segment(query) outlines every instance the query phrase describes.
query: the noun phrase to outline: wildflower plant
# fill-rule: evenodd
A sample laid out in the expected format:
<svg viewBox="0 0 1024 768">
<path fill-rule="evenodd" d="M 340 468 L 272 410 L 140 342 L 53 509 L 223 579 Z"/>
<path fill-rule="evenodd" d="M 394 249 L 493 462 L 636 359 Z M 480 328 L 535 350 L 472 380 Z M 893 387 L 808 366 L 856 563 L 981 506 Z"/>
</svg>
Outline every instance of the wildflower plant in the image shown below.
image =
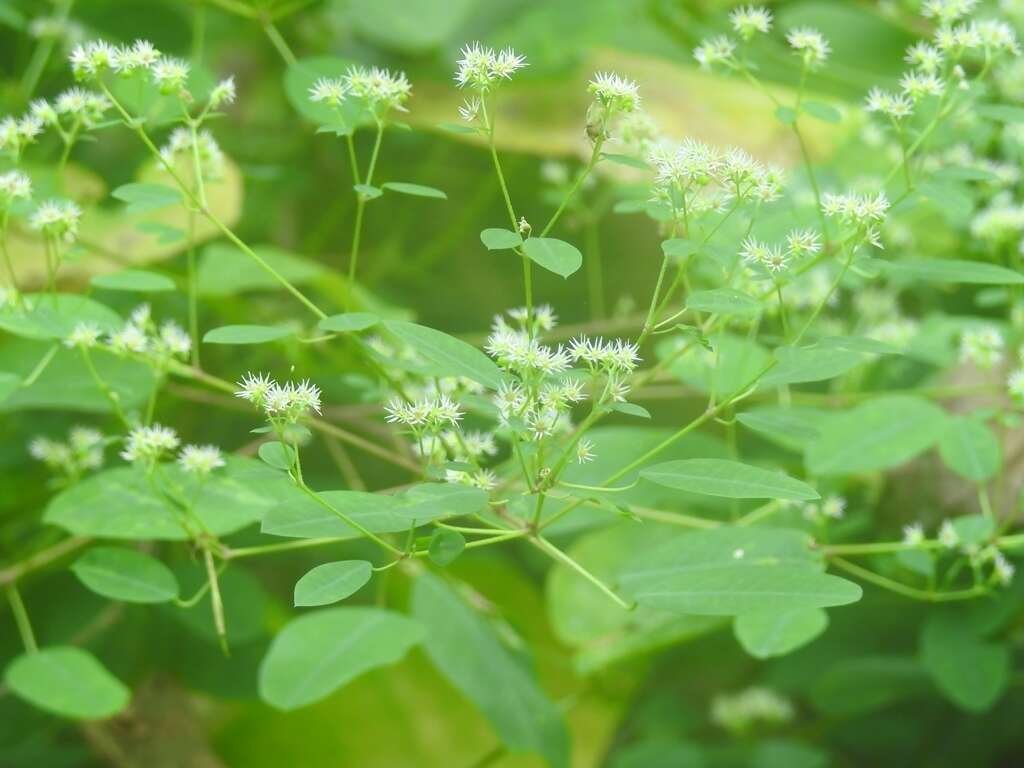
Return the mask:
<svg viewBox="0 0 1024 768">
<path fill-rule="evenodd" d="M 0 411 L 20 436 L 24 471 L 45 479 L 17 497 L 42 509 L 11 528 L 0 577 L 23 650 L 5 664 L 5 692 L 65 719 L 103 720 L 129 708 L 126 665 L 100 663 L 106 645 L 90 641 L 116 625 L 138 633 L 120 603 L 161 603 L 191 643 L 215 641 L 275 709 L 292 710 L 320 701 L 371 669 L 418 690 L 415 667 L 427 663 L 485 716 L 500 744 L 484 756 L 438 757 L 443 764 L 489 764 L 508 753 L 537 753 L 551 767 L 578 763 L 566 715 L 587 692 L 619 719 L 622 697 L 593 684 L 612 668 L 628 679 L 640 658 L 658 672 L 636 687 L 641 703 L 601 736 L 609 766 L 674 763 L 672 748 L 636 735 L 660 689 L 663 658 L 708 681 L 700 727 L 676 734 L 704 756 L 725 754 L 710 742 L 728 737 L 745 765 L 807 749 L 811 764 L 886 762 L 824 732 L 836 714 L 853 721 L 905 696 L 931 696 L 978 715 L 1011 695 L 1013 618 L 1019 611 L 1019 439 L 1024 403 L 1024 205 L 1021 198 L 1020 64 L 1015 3 L 925 0 L 904 27 L 925 33 L 890 63 L 890 75 L 841 98 L 828 88 L 851 70 L 844 47 L 813 27 L 784 25 L 783 6 L 737 5 L 718 13 L 690 55 L 711 88 L 742 86 L 746 108 L 767 107 L 779 149 L 659 128 L 661 86 L 627 69 L 578 73 L 561 111 L 572 120 L 578 158 L 510 159 L 523 102 L 549 73 L 541 51 L 429 40 L 402 53 L 445 52 L 444 83 L 414 55 L 401 57 L 416 79 L 384 61 L 395 28 L 368 34 L 362 12 L 351 18 L 364 62 L 295 55 L 276 23 L 292 15 L 327 13 L 300 3 L 210 3 L 258 28 L 283 62 L 284 85 L 216 72 L 204 50 L 204 4 L 197 3 L 194 51 L 164 51 L 148 40 L 90 40 L 66 15 L 38 20 L 40 64 L 28 63 L 16 110 L 0 120 L 0 248 Z M 246 148 L 260 128 L 232 133 L 279 90 L 318 130 L 291 129 L 267 158 Z M 742 653 L 762 661 L 811 646 L 836 669 L 807 689 L 746 660 L 747 683 L 720 673 Z M 472 179 L 462 187 L 421 144 L 420 128 L 445 110 Z M 57 637 L 72 618 L 51 595 L 74 588 L 115 602 L 87 631 Z M 83 165 L 122 162 L 143 157 L 139 180 L 114 188 L 110 204 Z M 242 232 L 281 228 L 318 260 L 248 243 Z M 141 270 L 141 233 L 156 233 L 181 265 Z M 421 316 L 492 318 L 489 330 L 447 332 L 416 320 Z M 223 213 L 216 192 L 242 178 L 254 214 Z M 48 593 L 36 585 L 66 564 L 77 578 Z M 874 674 L 885 695 L 847 695 Z M 128 237 L 105 238 L 120 216 L 138 226 Z M 403 205 L 431 224 L 405 232 Z M 315 49 L 316 24 L 288 30 Z M 421 174 L 419 181 L 380 181 L 402 168 Z M 88 744 L 107 744 L 90 725 Z"/>
</svg>

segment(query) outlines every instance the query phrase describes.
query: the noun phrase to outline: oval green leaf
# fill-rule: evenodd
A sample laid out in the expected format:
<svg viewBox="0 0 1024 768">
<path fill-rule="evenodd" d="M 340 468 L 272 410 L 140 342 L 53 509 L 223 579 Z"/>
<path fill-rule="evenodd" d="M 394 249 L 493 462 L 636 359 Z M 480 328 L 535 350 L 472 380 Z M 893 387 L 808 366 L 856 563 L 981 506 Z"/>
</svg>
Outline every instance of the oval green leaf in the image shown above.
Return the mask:
<svg viewBox="0 0 1024 768">
<path fill-rule="evenodd" d="M 582 255 L 579 250 L 567 242 L 552 238 L 539 238 L 529 238 L 523 243 L 524 252 L 531 260 L 546 269 L 566 279 L 582 267 Z"/>
<path fill-rule="evenodd" d="M 102 546 L 91 549 L 76 560 L 70 568 L 86 587 L 100 595 L 116 600 L 135 603 L 158 603 L 171 601 L 179 597 L 179 586 L 172 571 L 158 559 L 139 551 L 117 547 Z"/>
<path fill-rule="evenodd" d="M 819 608 L 800 608 L 787 611 L 759 611 L 738 616 L 734 622 L 734 631 L 738 641 L 748 653 L 756 658 L 763 659 L 785 655 L 809 643 L 820 635 L 828 626 L 828 617 L 825 611 Z"/>
<path fill-rule="evenodd" d="M 330 604 L 344 599 L 355 593 L 371 579 L 373 566 L 367 561 L 354 560 L 326 563 L 311 569 L 296 584 L 294 590 L 294 606 L 318 606 Z"/>
<path fill-rule="evenodd" d="M 447 199 L 447 194 L 443 191 L 433 187 L 410 183 L 402 182 L 386 182 L 381 186 L 385 189 L 413 196 L 441 199 Z"/>
<path fill-rule="evenodd" d="M 983 422 L 970 418 L 963 417 L 949 419 L 947 427 L 939 443 L 940 454 L 945 464 L 956 473 L 970 480 L 981 483 L 990 479 L 997 474 L 1002 463 L 1002 452 L 999 441 L 993 433 Z"/>
<path fill-rule="evenodd" d="M 351 332 L 365 330 L 372 327 L 380 322 L 380 318 L 372 313 L 360 312 L 354 312 L 334 315 L 321 320 L 318 325 L 321 330 L 333 332 Z"/>
<path fill-rule="evenodd" d="M 516 248 L 524 244 L 522 238 L 517 232 L 500 228 L 488 228 L 481 231 L 480 236 L 481 241 L 488 250 L 500 250 Z"/>
<path fill-rule="evenodd" d="M 428 547 L 428 555 L 432 562 L 443 567 L 448 565 L 457 559 L 465 549 L 466 543 L 465 538 L 457 531 L 446 529 L 438 529 L 431 537 Z"/>
<path fill-rule="evenodd" d="M 314 612 L 291 621 L 274 639 L 261 663 L 259 673 L 259 690 L 262 700 L 281 710 L 293 710 L 324 698 L 356 677 L 373 668 L 395 663 L 423 639 L 424 631 L 420 623 L 395 612 L 376 608 L 342 607 Z"/>
<path fill-rule="evenodd" d="M 245 345 L 266 343 L 284 338 L 292 335 L 292 329 L 280 326 L 244 325 L 229 325 L 213 329 L 207 332 L 202 339 L 204 343 L 232 345 Z"/>
<path fill-rule="evenodd" d="M 741 499 L 778 499 L 798 501 L 808 501 L 820 498 L 818 493 L 809 485 L 784 474 L 729 460 L 717 459 L 684 459 L 658 464 L 640 471 L 641 477 L 662 486 L 713 496 Z"/>
<path fill-rule="evenodd" d="M 18 656 L 7 666 L 4 676 L 5 683 L 13 693 L 37 707 L 60 716 L 74 719 L 93 720 L 108 718 L 121 712 L 129 703 L 130 691 L 91 654 L 78 648 L 57 646 Z"/>
<path fill-rule="evenodd" d="M 162 292 L 175 290 L 176 286 L 173 280 L 165 275 L 148 271 L 130 269 L 109 274 L 94 276 L 90 282 L 94 287 L 108 290 L 146 292 Z"/>
<path fill-rule="evenodd" d="M 502 372 L 493 361 L 482 352 L 469 344 L 433 328 L 403 321 L 390 320 L 385 322 L 387 329 L 413 348 L 419 356 L 432 364 L 432 374 L 440 376 L 464 376 L 492 389 L 497 389 L 503 378 Z"/>
</svg>

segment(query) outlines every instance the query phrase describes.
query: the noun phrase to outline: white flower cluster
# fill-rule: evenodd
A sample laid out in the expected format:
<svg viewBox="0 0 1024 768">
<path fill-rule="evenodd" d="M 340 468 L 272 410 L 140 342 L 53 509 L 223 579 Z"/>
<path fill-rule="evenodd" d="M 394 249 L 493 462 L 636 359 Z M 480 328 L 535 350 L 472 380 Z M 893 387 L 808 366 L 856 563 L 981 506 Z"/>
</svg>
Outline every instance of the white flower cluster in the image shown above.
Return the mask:
<svg viewBox="0 0 1024 768">
<path fill-rule="evenodd" d="M 105 95 L 74 86 L 59 94 L 52 103 L 44 99 L 37 99 L 30 104 L 30 111 L 44 126 L 55 126 L 63 128 L 62 119 L 67 119 L 69 131 L 76 126 L 89 128 L 94 127 L 102 121 L 105 114 L 112 106 L 109 100 Z"/>
<path fill-rule="evenodd" d="M 702 69 L 708 70 L 720 65 L 730 69 L 740 69 L 740 63 L 734 56 L 738 44 L 735 39 L 727 35 L 718 35 L 704 40 L 694 50 L 694 57 Z M 765 34 L 771 30 L 773 18 L 770 11 L 763 7 L 750 5 L 737 8 L 731 12 L 729 19 L 733 29 L 743 42 L 748 42 L 759 34 Z"/>
<path fill-rule="evenodd" d="M 786 36 L 787 41 L 795 54 L 799 55 L 807 68 L 813 70 L 824 64 L 831 51 L 829 43 L 819 31 L 808 27 L 801 27 L 789 31 Z"/>
<path fill-rule="evenodd" d="M 254 374 L 250 372 L 236 385 L 240 388 L 235 394 L 263 411 L 272 423 L 294 424 L 311 412 L 321 413 L 321 393 L 318 387 L 307 380 L 296 383 L 287 381 L 283 386 L 265 374 Z"/>
<path fill-rule="evenodd" d="M 28 222 L 31 228 L 42 233 L 46 237 L 56 241 L 61 241 L 72 244 L 77 236 L 81 210 L 76 204 L 68 200 L 47 200 L 39 205 L 31 215 Z"/>
<path fill-rule="evenodd" d="M 208 475 L 214 470 L 226 465 L 221 451 L 218 447 L 211 445 L 199 445 L 189 444 L 182 448 L 177 459 L 179 465 L 186 473 L 202 476 Z"/>
<path fill-rule="evenodd" d="M 120 455 L 125 460 L 131 462 L 142 462 L 151 466 L 167 453 L 175 450 L 180 445 L 180 440 L 174 429 L 155 423 L 148 426 L 139 426 L 130 431 L 125 441 L 125 445 Z"/>
<path fill-rule="evenodd" d="M 987 565 L 991 567 L 990 582 L 1006 587 L 1012 582 L 1015 572 L 1015 567 L 995 544 L 980 545 L 973 542 L 964 542 L 953 521 L 947 518 L 940 526 L 935 540 L 945 551 L 962 553 L 968 557 L 972 568 L 977 572 Z M 903 543 L 910 547 L 922 548 L 929 544 L 923 526 L 920 522 L 903 527 Z"/>
<path fill-rule="evenodd" d="M 482 93 L 491 90 L 503 80 L 509 80 L 514 73 L 527 65 L 525 57 L 517 53 L 511 47 L 496 51 L 495 49 L 482 46 L 478 41 L 463 47 L 460 58 L 457 62 L 455 79 L 459 88 L 468 87 Z"/>
<path fill-rule="evenodd" d="M 1009 192 L 994 195 L 985 207 L 973 215 L 970 226 L 972 235 L 994 247 L 1006 246 L 1019 239 L 1024 231 L 1024 206 L 1015 201 Z"/>
<path fill-rule="evenodd" d="M 825 193 L 822 197 L 821 209 L 827 217 L 836 219 L 862 233 L 867 242 L 878 248 L 883 248 L 878 227 L 885 220 L 890 204 L 884 192 L 879 192 L 874 195 L 847 193 L 843 194 Z"/>
<path fill-rule="evenodd" d="M 995 326 L 988 325 L 974 328 L 966 329 L 961 336 L 960 345 L 960 360 L 964 363 L 971 363 L 983 370 L 991 369 L 1002 361 L 1004 356 L 1005 343 L 1002 333 Z"/>
<path fill-rule="evenodd" d="M 588 90 L 608 114 L 627 114 L 636 111 L 640 105 L 640 96 L 636 83 L 611 72 L 597 72 L 588 85 Z"/>
<path fill-rule="evenodd" d="M 438 434 L 444 429 L 457 426 L 463 415 L 459 405 L 445 394 L 432 398 L 425 398 L 408 402 L 399 398 L 392 399 L 385 407 L 387 422 L 401 424 L 410 428 L 417 434 L 424 432 Z"/>
<path fill-rule="evenodd" d="M 196 134 L 200 169 L 204 179 L 215 180 L 223 177 L 225 165 L 225 156 L 210 131 L 203 130 Z M 160 150 L 161 156 L 169 166 L 174 167 L 179 162 L 190 170 L 194 163 L 192 132 L 185 127 L 178 127 L 172 131 L 167 142 Z"/>
<path fill-rule="evenodd" d="M 1013 370 L 1008 376 L 1006 384 L 1008 393 L 1013 399 L 1019 403 L 1024 403 L 1024 367 Z"/>
<path fill-rule="evenodd" d="M 786 270 L 792 260 L 816 255 L 822 249 L 818 233 L 809 229 L 791 231 L 787 236 L 785 248 L 778 244 L 769 244 L 748 236 L 741 245 L 740 254 L 747 266 L 763 273 L 766 272 L 770 275 L 778 274 Z"/>
<path fill-rule="evenodd" d="M 710 717 L 713 722 L 724 729 L 735 732 L 746 732 L 756 723 L 779 724 L 791 721 L 796 713 L 791 702 L 773 690 L 759 687 L 752 687 L 735 694 L 718 694 L 712 700 Z"/>
<path fill-rule="evenodd" d="M 191 339 L 185 330 L 175 322 L 168 320 L 157 326 L 152 318 L 149 305 L 143 304 L 134 309 L 128 322 L 120 329 L 103 338 L 103 331 L 94 323 L 87 321 L 77 323 L 64 341 L 66 346 L 86 350 L 100 346 L 120 356 L 135 355 L 143 357 L 158 368 L 163 368 L 171 359 L 185 359 L 191 349 Z"/>
<path fill-rule="evenodd" d="M 29 200 L 32 195 L 32 183 L 30 178 L 24 173 L 20 171 L 10 171 L 0 174 L 0 209 L 7 209 L 15 200 Z"/>
<path fill-rule="evenodd" d="M 42 133 L 44 126 L 39 118 L 30 113 L 19 118 L 9 116 L 0 121 L 0 152 L 8 152 L 16 163 L 19 159 L 25 148 L 34 142 L 38 136 Z"/>
<path fill-rule="evenodd" d="M 655 168 L 654 198 L 668 204 L 676 211 L 685 210 L 690 214 L 723 210 L 729 202 L 752 200 L 767 202 L 777 199 L 781 193 L 782 173 L 779 169 L 764 165 L 739 148 L 732 148 L 724 152 L 703 142 L 687 138 L 678 144 L 662 143 L 651 149 L 647 160 Z"/>
<path fill-rule="evenodd" d="M 482 469 L 470 471 L 452 470 L 450 469 L 445 471 L 445 480 L 450 483 L 466 485 L 478 488 L 485 491 L 490 491 L 497 487 L 498 483 L 498 477 L 491 469 Z"/>
<path fill-rule="evenodd" d="M 36 437 L 29 443 L 29 452 L 32 457 L 42 462 L 51 469 L 72 477 L 77 477 L 87 470 L 97 469 L 102 466 L 104 458 L 104 435 L 97 430 L 85 427 L 75 427 L 70 430 L 66 441 L 58 441 L 43 437 Z"/>
<path fill-rule="evenodd" d="M 404 104 L 411 94 L 411 86 L 404 72 L 394 72 L 381 68 L 350 67 L 345 75 L 335 78 L 319 78 L 309 90 L 309 97 L 311 101 L 337 108 L 350 97 L 359 100 L 365 108 L 374 114 L 380 116 L 389 109 L 396 109 L 404 111 Z"/>
<path fill-rule="evenodd" d="M 765 34 L 770 31 L 773 19 L 770 11 L 763 7 L 750 5 L 739 7 L 732 11 L 729 17 L 733 29 L 743 40 L 750 40 L 757 34 Z"/>
<path fill-rule="evenodd" d="M 826 497 L 818 502 L 808 502 L 803 504 L 802 511 L 804 518 L 814 523 L 823 524 L 831 520 L 839 520 L 844 518 L 847 505 L 847 500 L 841 496 L 833 494 Z"/>
</svg>

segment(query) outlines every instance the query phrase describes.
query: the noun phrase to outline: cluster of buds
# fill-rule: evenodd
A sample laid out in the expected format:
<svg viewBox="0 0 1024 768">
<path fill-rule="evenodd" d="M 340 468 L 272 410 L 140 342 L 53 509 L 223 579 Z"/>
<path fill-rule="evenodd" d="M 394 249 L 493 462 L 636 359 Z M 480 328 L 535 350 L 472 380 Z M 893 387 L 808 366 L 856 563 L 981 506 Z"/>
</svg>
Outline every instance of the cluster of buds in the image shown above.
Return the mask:
<svg viewBox="0 0 1024 768">
<path fill-rule="evenodd" d="M 29 443 L 29 453 L 35 459 L 44 463 L 48 468 L 69 478 L 77 478 L 86 471 L 100 468 L 103 464 L 105 440 L 103 434 L 94 429 L 85 427 L 75 427 L 70 430 L 66 441 L 59 441 L 44 437 L 36 437 Z"/>
<path fill-rule="evenodd" d="M 237 384 L 239 388 L 235 395 L 251 403 L 264 412 L 271 424 L 280 426 L 296 424 L 299 420 L 313 412 L 319 414 L 321 410 L 321 394 L 319 388 L 308 381 L 279 383 L 265 374 L 254 374 L 250 372 Z"/>
<path fill-rule="evenodd" d="M 404 105 L 411 94 L 411 86 L 404 72 L 393 72 L 379 67 L 367 68 L 357 66 L 349 68 L 345 75 L 335 78 L 319 78 L 309 90 L 309 97 L 312 102 L 326 105 L 336 109 L 349 99 L 354 99 L 366 110 L 379 119 L 392 109 L 405 111 Z"/>
<path fill-rule="evenodd" d="M 946 519 L 940 525 L 936 539 L 939 546 L 948 552 L 962 553 L 968 557 L 972 569 L 980 573 L 983 568 L 990 565 L 991 569 L 989 577 L 991 583 L 1003 586 L 1009 585 L 1015 575 L 1015 567 L 995 544 L 982 545 L 964 541 L 952 520 Z M 909 547 L 924 548 L 930 545 L 922 524 L 914 523 L 903 528 L 903 543 Z"/>
<path fill-rule="evenodd" d="M 964 363 L 970 363 L 985 371 L 991 369 L 1002 361 L 1004 356 L 1005 342 L 1002 334 L 998 328 L 990 325 L 985 325 L 978 327 L 966 329 L 961 335 L 960 344 L 960 360 Z"/>
<path fill-rule="evenodd" d="M 734 733 L 745 733 L 759 723 L 775 725 L 791 721 L 795 715 L 793 704 L 783 696 L 768 688 L 752 687 L 734 694 L 719 694 L 712 699 L 710 717 L 715 724 Z"/>
<path fill-rule="evenodd" d="M 777 199 L 781 193 L 783 177 L 779 169 L 762 164 L 740 148 L 732 148 L 724 152 L 700 141 L 687 139 L 677 144 L 663 142 L 653 146 L 648 155 L 648 162 L 655 168 L 654 200 L 668 205 L 679 216 L 726 210 L 728 203 L 749 201 L 770 202 Z"/>
</svg>

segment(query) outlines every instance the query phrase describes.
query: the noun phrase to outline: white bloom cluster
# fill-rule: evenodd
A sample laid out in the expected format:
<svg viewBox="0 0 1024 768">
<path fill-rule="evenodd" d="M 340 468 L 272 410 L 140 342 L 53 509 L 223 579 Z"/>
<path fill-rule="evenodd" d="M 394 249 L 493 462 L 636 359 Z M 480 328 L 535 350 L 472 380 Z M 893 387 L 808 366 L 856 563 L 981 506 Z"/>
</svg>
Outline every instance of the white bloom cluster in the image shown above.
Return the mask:
<svg viewBox="0 0 1024 768">
<path fill-rule="evenodd" d="M 307 380 L 296 383 L 287 381 L 283 386 L 265 374 L 254 374 L 250 372 L 237 384 L 239 388 L 235 395 L 250 402 L 263 411 L 272 423 L 281 423 L 292 424 L 312 412 L 319 414 L 321 410 L 321 393 L 318 387 Z"/>
<path fill-rule="evenodd" d="M 191 350 L 191 339 L 185 330 L 172 320 L 165 321 L 158 327 L 152 318 L 149 304 L 143 304 L 134 309 L 128 322 L 120 329 L 110 334 L 106 340 L 107 349 L 119 355 L 141 355 L 156 366 L 161 367 L 174 358 L 184 359 Z M 99 329 L 93 324 L 85 322 L 77 324 L 65 341 L 69 347 L 89 348 L 98 345 Z"/>
<path fill-rule="evenodd" d="M 209 475 L 213 470 L 225 466 L 225 461 L 221 451 L 218 447 L 211 445 L 199 445 L 189 444 L 182 447 L 177 460 L 179 465 L 185 472 L 201 476 Z"/>
<path fill-rule="evenodd" d="M 752 687 L 735 694 L 718 694 L 712 700 L 710 717 L 713 722 L 724 729 L 735 732 L 744 732 L 757 723 L 779 724 L 791 721 L 796 713 L 791 702 L 771 689 L 756 687 Z"/>
<path fill-rule="evenodd" d="M 503 80 L 509 80 L 514 73 L 527 65 L 525 57 L 517 53 L 511 47 L 496 51 L 495 49 L 482 46 L 478 41 L 463 47 L 461 57 L 457 62 L 455 79 L 459 88 L 469 87 L 482 93 L 489 91 Z"/>
<path fill-rule="evenodd" d="M 7 209 L 14 200 L 27 200 L 31 198 L 32 192 L 32 186 L 31 179 L 24 173 L 20 171 L 10 171 L 0 174 L 0 209 Z"/>
<path fill-rule="evenodd" d="M 85 127 L 92 127 L 101 122 L 105 114 L 113 106 L 105 95 L 77 87 L 73 87 L 59 94 L 51 105 L 44 100 L 38 100 L 32 103 L 31 110 L 48 125 L 58 124 L 62 116 L 73 122 L 80 121 Z"/>
<path fill-rule="evenodd" d="M 445 473 L 445 480 L 450 483 L 466 485 L 478 488 L 485 491 L 490 491 L 497 487 L 498 483 L 497 475 L 491 469 L 482 469 L 471 471 L 449 470 Z"/>
<path fill-rule="evenodd" d="M 770 31 L 772 24 L 772 15 L 770 11 L 763 7 L 749 5 L 739 7 L 732 11 L 729 17 L 730 22 L 735 32 L 744 40 L 750 40 L 757 34 L 765 34 Z"/>
<path fill-rule="evenodd" d="M 445 394 L 434 398 L 425 398 L 408 402 L 399 398 L 392 399 L 385 407 L 387 422 L 401 424 L 410 428 L 416 433 L 426 432 L 437 433 L 446 428 L 457 426 L 463 415 L 459 405 Z"/>
<path fill-rule="evenodd" d="M 44 126 L 40 118 L 30 113 L 19 118 L 7 117 L 0 121 L 0 152 L 8 152 L 17 163 L 25 148 L 30 144 L 42 133 Z"/>
<path fill-rule="evenodd" d="M 319 78 L 309 90 L 309 97 L 311 101 L 337 108 L 350 96 L 360 101 L 365 108 L 374 114 L 379 116 L 389 109 L 398 109 L 404 111 L 404 105 L 411 93 L 411 86 L 404 72 L 394 72 L 381 68 L 350 67 L 345 75 L 335 78 Z"/>
<path fill-rule="evenodd" d="M 870 90 L 865 103 L 866 112 L 883 114 L 895 121 L 903 120 L 913 114 L 913 102 L 908 95 L 891 93 L 880 88 L 875 87 Z"/>
<path fill-rule="evenodd" d="M 159 460 L 163 455 L 176 449 L 180 443 L 177 433 L 171 428 L 155 423 L 149 426 L 136 427 L 129 432 L 125 442 L 125 446 L 120 455 L 125 460 L 131 462 L 141 462 L 151 465 Z"/>
<path fill-rule="evenodd" d="M 862 232 L 866 240 L 877 248 L 882 248 L 878 226 L 885 220 L 890 204 L 884 192 L 879 192 L 874 195 L 848 193 L 844 194 L 826 193 L 822 196 L 822 211 L 827 217 L 837 219 L 844 224 Z"/>
<path fill-rule="evenodd" d="M 70 430 L 66 441 L 58 441 L 43 437 L 36 437 L 29 443 L 29 452 L 32 457 L 44 463 L 51 469 L 75 478 L 87 470 L 97 469 L 102 466 L 104 458 L 104 435 L 95 429 L 84 427 L 75 427 Z"/>
<path fill-rule="evenodd" d="M 1006 246 L 1019 239 L 1024 231 L 1024 205 L 1018 204 L 1009 193 L 1000 193 L 991 198 L 987 205 L 973 216 L 970 226 L 972 235 L 994 247 Z"/>
<path fill-rule="evenodd" d="M 764 165 L 739 148 L 732 148 L 724 152 L 697 140 L 686 139 L 679 144 L 661 143 L 652 148 L 647 160 L 655 169 L 654 198 L 666 203 L 676 210 L 685 210 L 690 214 L 722 210 L 731 200 L 771 202 L 781 195 L 782 173 L 779 169 Z"/>
<path fill-rule="evenodd" d="M 204 179 L 215 180 L 223 177 L 225 165 L 224 154 L 210 131 L 203 130 L 196 134 L 200 168 Z M 183 127 L 178 127 L 172 131 L 166 144 L 159 150 L 164 162 L 173 167 L 179 162 L 190 170 L 194 165 L 192 131 Z"/>
<path fill-rule="evenodd" d="M 694 58 L 702 69 L 710 70 L 719 65 L 729 68 L 735 68 L 739 65 L 734 57 L 736 43 L 726 35 L 721 35 L 703 40 L 699 46 L 694 49 Z"/>
<path fill-rule="evenodd" d="M 827 59 L 831 51 L 829 43 L 819 31 L 808 27 L 801 27 L 789 31 L 786 36 L 787 41 L 795 53 L 800 56 L 808 69 L 815 69 L 821 66 Z"/>
<path fill-rule="evenodd" d="M 918 547 L 922 545 L 926 539 L 923 526 L 920 522 L 904 526 L 903 531 L 903 542 L 909 546 Z"/>
<path fill-rule="evenodd" d="M 826 497 L 819 502 L 808 502 L 803 505 L 802 512 L 805 519 L 822 525 L 830 520 L 839 520 L 844 517 L 847 506 L 846 498 L 834 494 Z"/>
<path fill-rule="evenodd" d="M 785 246 L 766 243 L 749 236 L 742 242 L 739 254 L 745 263 L 755 271 L 774 275 L 786 271 L 792 260 L 814 255 L 821 251 L 821 243 L 817 232 L 807 229 L 791 231 L 787 236 Z"/>
<path fill-rule="evenodd" d="M 48 238 L 69 243 L 73 243 L 77 235 L 79 222 L 81 215 L 81 210 L 74 202 L 67 200 L 47 200 L 39 205 L 29 218 L 29 223 L 32 229 L 39 231 Z"/>
<path fill-rule="evenodd" d="M 71 52 L 69 59 L 74 76 L 80 80 L 97 77 L 105 72 L 113 70 L 119 58 L 119 52 L 115 47 L 103 41 L 97 40 L 76 46 Z"/>
<path fill-rule="evenodd" d="M 961 362 L 974 364 L 979 368 L 987 370 L 992 368 L 1003 360 L 1005 343 L 1002 333 L 995 326 L 987 325 L 965 330 L 961 336 L 960 345 L 960 358 Z"/>
<path fill-rule="evenodd" d="M 233 104 L 237 96 L 237 91 L 233 75 L 222 80 L 212 89 L 208 97 L 209 109 L 217 109 L 222 106 Z"/>
<path fill-rule="evenodd" d="M 1020 403 L 1024 403 L 1024 368 L 1017 368 L 1008 375 L 1006 384 L 1009 395 L 1015 400 Z"/>
<path fill-rule="evenodd" d="M 636 111 L 640 105 L 640 96 L 636 83 L 611 72 L 597 72 L 589 83 L 588 90 L 609 114 L 627 114 Z"/>
</svg>

